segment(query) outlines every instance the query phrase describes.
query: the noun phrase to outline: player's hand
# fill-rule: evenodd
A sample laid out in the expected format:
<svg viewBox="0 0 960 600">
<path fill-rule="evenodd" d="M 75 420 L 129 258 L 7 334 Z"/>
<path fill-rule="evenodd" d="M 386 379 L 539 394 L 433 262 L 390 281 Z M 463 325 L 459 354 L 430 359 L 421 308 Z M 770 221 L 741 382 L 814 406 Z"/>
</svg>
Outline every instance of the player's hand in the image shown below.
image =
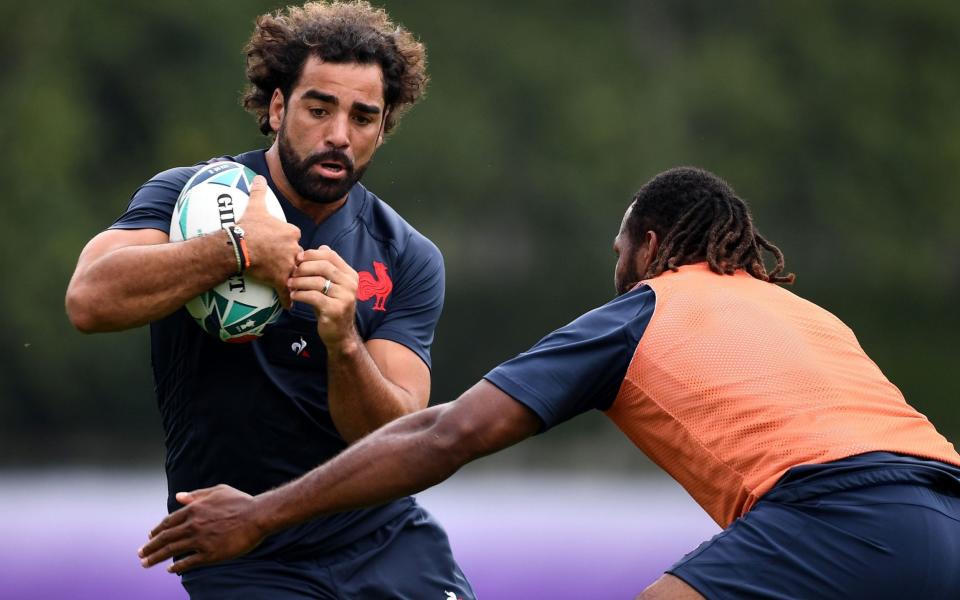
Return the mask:
<svg viewBox="0 0 960 600">
<path fill-rule="evenodd" d="M 325 245 L 317 249 L 306 250 L 297 257 L 297 265 L 289 282 L 292 300 L 309 304 L 314 310 L 317 320 L 318 333 L 329 351 L 338 349 L 341 344 L 357 339 L 355 325 L 356 297 L 359 279 L 358 273 L 352 268 L 334 251 Z"/>
<path fill-rule="evenodd" d="M 150 532 L 150 541 L 139 549 L 138 553 L 143 567 L 148 568 L 172 557 L 187 555 L 167 568 L 168 572 L 179 574 L 195 567 L 234 558 L 250 551 L 262 541 L 264 535 L 255 521 L 255 502 L 254 497 L 226 485 L 218 485 L 211 488 L 177 493 L 176 500 L 186 506 L 170 514 Z"/>
<path fill-rule="evenodd" d="M 257 175 L 252 182 L 248 203 L 243 215 L 236 223 L 244 229 L 247 249 L 251 263 L 247 271 L 250 276 L 271 285 L 277 292 L 284 307 L 289 308 L 291 302 L 287 282 L 295 266 L 296 257 L 302 250 L 299 244 L 300 234 L 299 228 L 276 218 L 267 211 L 265 200 L 267 184 L 263 176 Z"/>
</svg>

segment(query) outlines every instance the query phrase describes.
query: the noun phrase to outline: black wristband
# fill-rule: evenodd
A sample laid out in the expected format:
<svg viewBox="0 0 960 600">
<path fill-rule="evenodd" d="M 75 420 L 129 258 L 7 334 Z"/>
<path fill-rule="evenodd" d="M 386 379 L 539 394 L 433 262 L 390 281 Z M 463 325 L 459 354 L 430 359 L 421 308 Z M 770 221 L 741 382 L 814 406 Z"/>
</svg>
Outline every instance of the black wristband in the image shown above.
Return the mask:
<svg viewBox="0 0 960 600">
<path fill-rule="evenodd" d="M 239 275 L 243 273 L 250 264 L 245 242 L 243 229 L 235 225 L 228 225 L 225 229 L 228 235 L 228 244 L 233 248 L 237 264 L 237 269 L 236 274 Z"/>
</svg>

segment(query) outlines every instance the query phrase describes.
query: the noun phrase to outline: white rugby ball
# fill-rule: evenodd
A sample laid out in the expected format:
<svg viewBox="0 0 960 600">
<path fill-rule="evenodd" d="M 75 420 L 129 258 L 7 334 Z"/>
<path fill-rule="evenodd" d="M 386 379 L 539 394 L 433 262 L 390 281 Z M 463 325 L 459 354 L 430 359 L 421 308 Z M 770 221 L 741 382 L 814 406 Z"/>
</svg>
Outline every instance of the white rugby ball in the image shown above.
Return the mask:
<svg viewBox="0 0 960 600">
<path fill-rule="evenodd" d="M 186 183 L 177 200 L 172 216 L 169 237 L 172 243 L 217 232 L 240 219 L 248 203 L 250 186 L 256 173 L 240 163 L 222 161 L 204 166 Z M 186 303 L 186 309 L 204 330 L 225 342 L 247 342 L 259 337 L 267 326 L 278 318 L 282 308 L 274 288 L 246 275 L 233 275 L 222 283 Z M 265 201 L 267 211 L 276 218 L 286 221 L 283 211 L 274 193 L 268 186 Z"/>
</svg>

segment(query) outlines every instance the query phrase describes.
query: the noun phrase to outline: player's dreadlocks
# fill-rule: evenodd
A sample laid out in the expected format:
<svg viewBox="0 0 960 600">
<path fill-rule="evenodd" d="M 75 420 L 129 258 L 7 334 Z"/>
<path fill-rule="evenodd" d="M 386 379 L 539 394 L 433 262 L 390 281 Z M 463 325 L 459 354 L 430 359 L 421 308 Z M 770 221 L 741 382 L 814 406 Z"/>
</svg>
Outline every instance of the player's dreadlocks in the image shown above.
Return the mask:
<svg viewBox="0 0 960 600">
<path fill-rule="evenodd" d="M 732 274 L 741 268 L 754 277 L 772 283 L 792 283 L 796 277 L 791 273 L 783 274 L 785 261 L 781 250 L 762 236 L 755 228 L 747 205 L 723 179 L 707 171 L 692 167 L 679 167 L 661 173 L 641 187 L 635 196 L 627 222 L 627 230 L 633 243 L 640 243 L 646 231 L 654 231 L 660 240 L 657 254 L 642 279 L 655 277 L 668 269 L 675 271 L 682 265 L 706 261 L 711 270 L 719 274 Z M 763 251 L 771 252 L 777 265 L 768 273 L 763 261 Z"/>
</svg>

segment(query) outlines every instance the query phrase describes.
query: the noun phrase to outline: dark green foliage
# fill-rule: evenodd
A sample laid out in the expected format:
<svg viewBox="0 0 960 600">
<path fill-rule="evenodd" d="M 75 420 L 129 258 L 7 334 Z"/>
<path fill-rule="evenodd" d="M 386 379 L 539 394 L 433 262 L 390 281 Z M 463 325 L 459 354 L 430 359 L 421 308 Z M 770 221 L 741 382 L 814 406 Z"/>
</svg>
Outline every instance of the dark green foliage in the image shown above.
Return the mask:
<svg viewBox="0 0 960 600">
<path fill-rule="evenodd" d="M 366 182 L 444 250 L 448 274 L 447 303 L 435 346 L 434 401 L 449 400 L 498 362 L 534 343 L 541 335 L 613 296 L 611 242 L 632 194 L 652 175 L 679 164 L 696 164 L 721 175 L 749 202 L 757 227 L 781 248 L 798 280 L 793 289 L 844 318 L 886 374 L 953 441 L 960 435 L 956 297 L 960 296 L 960 208 L 956 180 L 960 159 L 960 4 L 949 1 L 781 1 L 470 2 L 402 1 L 386 7 L 427 44 L 432 83 L 425 101 L 410 112 L 377 157 Z M 255 16 L 282 3 L 186 1 L 6 3 L 0 10 L 8 25 L 0 42 L 0 132 L 6 148 L 0 170 L 7 194 L 0 235 L 6 295 L 0 296 L 0 449 L 5 463 L 79 458 L 157 456 L 162 441 L 152 395 L 146 331 L 87 337 L 72 331 L 62 311 L 64 289 L 83 244 L 122 212 L 132 191 L 156 171 L 263 144 L 255 122 L 238 105 L 244 70 L 242 50 Z M 575 423 L 555 436 L 561 442 L 579 428 Z"/>
</svg>

